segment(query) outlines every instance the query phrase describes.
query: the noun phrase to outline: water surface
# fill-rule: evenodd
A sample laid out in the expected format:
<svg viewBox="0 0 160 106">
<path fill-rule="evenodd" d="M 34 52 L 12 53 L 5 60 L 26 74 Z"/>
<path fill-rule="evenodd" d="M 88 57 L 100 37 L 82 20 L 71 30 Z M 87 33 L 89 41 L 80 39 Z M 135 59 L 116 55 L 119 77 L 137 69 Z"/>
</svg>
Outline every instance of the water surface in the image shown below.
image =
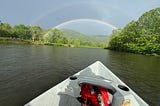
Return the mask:
<svg viewBox="0 0 160 106">
<path fill-rule="evenodd" d="M 6 45 L 0 44 L 0 106 L 21 106 L 37 96 L 65 79 L 98 60 L 103 63 L 115 74 L 136 92 L 140 96 L 148 103 L 152 106 L 159 106 L 160 98 L 160 57 L 148 56 L 134 54 L 117 52 L 101 49 L 72 48 L 66 47 L 41 46 L 27 45 Z"/>
</svg>

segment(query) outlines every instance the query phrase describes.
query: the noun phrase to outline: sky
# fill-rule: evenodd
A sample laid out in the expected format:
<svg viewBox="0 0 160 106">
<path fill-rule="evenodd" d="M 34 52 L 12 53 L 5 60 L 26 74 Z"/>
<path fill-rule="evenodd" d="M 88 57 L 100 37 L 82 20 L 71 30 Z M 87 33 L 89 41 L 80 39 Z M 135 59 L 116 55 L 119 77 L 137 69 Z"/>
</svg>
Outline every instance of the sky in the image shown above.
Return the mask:
<svg viewBox="0 0 160 106">
<path fill-rule="evenodd" d="M 132 20 L 136 20 L 145 12 L 155 8 L 160 7 L 160 0 L 0 0 L 0 19 L 2 22 L 6 22 L 13 26 L 14 25 L 18 24 L 35 25 L 39 25 L 43 28 L 51 28 L 57 26 L 59 26 L 56 28 L 67 28 L 76 30 L 81 32 L 84 33 L 92 35 L 103 35 L 110 34 L 111 32 L 114 28 L 110 26 L 113 26 L 119 28 L 123 28 L 126 24 Z"/>
</svg>

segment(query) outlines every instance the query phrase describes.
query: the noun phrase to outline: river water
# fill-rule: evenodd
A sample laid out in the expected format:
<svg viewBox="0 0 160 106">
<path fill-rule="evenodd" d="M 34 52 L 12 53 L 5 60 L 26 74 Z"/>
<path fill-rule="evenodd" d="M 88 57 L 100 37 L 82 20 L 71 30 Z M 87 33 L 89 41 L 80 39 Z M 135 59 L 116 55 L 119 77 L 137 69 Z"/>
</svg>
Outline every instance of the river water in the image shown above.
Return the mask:
<svg viewBox="0 0 160 106">
<path fill-rule="evenodd" d="M 37 96 L 65 79 L 98 60 L 102 62 L 105 65 L 115 74 L 131 88 L 141 97 L 149 104 L 152 106 L 159 106 L 160 102 L 160 57 L 139 55 L 135 54 L 116 52 L 103 49 L 95 49 L 77 48 L 61 47 L 45 46 L 23 45 L 6 45 L 0 44 L 0 106 L 21 106 Z"/>
</svg>

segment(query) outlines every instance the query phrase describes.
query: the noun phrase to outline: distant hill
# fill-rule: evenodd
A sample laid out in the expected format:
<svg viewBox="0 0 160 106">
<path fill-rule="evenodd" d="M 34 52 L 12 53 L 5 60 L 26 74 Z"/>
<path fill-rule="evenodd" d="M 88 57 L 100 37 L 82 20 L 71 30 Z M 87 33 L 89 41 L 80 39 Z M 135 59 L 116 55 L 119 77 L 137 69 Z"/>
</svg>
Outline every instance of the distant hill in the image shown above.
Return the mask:
<svg viewBox="0 0 160 106">
<path fill-rule="evenodd" d="M 95 35 L 97 36 L 93 35 L 95 36 L 87 35 L 86 35 L 82 33 L 78 32 L 74 30 L 68 29 L 61 29 L 62 33 L 63 31 L 63 36 L 67 38 L 72 37 L 75 41 L 75 39 L 79 39 L 80 41 L 87 42 L 95 42 L 99 43 L 102 42 L 106 42 L 104 43 L 108 42 L 108 36 L 106 35 L 107 36 L 103 35 Z"/>
</svg>

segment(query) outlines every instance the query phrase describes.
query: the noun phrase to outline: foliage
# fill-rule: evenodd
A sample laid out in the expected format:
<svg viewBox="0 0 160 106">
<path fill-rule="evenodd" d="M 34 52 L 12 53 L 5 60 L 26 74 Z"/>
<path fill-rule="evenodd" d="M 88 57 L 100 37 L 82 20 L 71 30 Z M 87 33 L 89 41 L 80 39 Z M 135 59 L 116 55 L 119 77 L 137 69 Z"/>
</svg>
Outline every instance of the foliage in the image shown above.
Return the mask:
<svg viewBox="0 0 160 106">
<path fill-rule="evenodd" d="M 0 23 L 0 37 L 11 37 L 12 33 L 11 26 L 7 23 Z"/>
<path fill-rule="evenodd" d="M 55 28 L 51 28 L 53 29 L 49 29 L 46 33 L 46 34 L 43 35 L 43 40 L 45 44 L 51 44 L 55 45 L 55 43 L 61 44 L 60 43 L 68 45 L 68 46 L 83 47 L 87 46 L 88 47 L 99 47 L 103 48 L 106 47 L 106 42 L 97 42 L 94 40 L 93 39 L 93 38 L 96 39 L 99 37 L 95 37 L 95 38 L 90 36 L 90 37 L 87 36 L 78 32 L 75 32 L 77 31 L 67 29 L 59 30 Z"/>
<path fill-rule="evenodd" d="M 125 26 L 122 30 L 118 29 L 114 30 L 111 35 L 110 38 L 109 44 L 109 48 L 113 50 L 123 51 L 135 53 L 146 54 L 156 54 L 160 55 L 160 8 L 155 8 L 157 9 L 150 10 L 150 11 L 145 13 L 136 21 L 132 21 Z"/>
<path fill-rule="evenodd" d="M 72 30 L 59 30 L 55 28 L 53 28 L 45 30 L 43 29 L 39 26 L 33 26 L 25 25 L 21 24 L 13 26 L 13 27 L 11 26 L 7 23 L 0 23 L 0 37 L 2 38 L 3 36 L 3 39 L 1 39 L 0 40 L 1 43 L 7 42 L 5 43 L 13 42 L 11 43 L 15 42 L 16 44 L 19 42 L 23 42 L 28 41 L 33 43 L 31 44 L 42 44 L 63 46 L 80 47 L 98 47 L 105 48 L 106 46 L 107 38 L 103 36 L 97 37 L 99 36 L 88 36 Z M 4 38 L 5 38 L 7 39 L 4 40 Z"/>
<path fill-rule="evenodd" d="M 16 25 L 12 28 L 13 32 L 12 36 L 13 35 L 12 37 L 14 37 L 22 39 L 31 39 L 32 35 L 32 33 L 29 27 L 30 26 L 26 26 L 22 24 L 18 25 Z"/>
<path fill-rule="evenodd" d="M 67 38 L 70 37 L 72 37 L 73 40 L 79 39 L 80 41 L 87 42 L 94 42 L 101 43 L 102 42 L 107 43 L 108 40 L 106 39 L 108 39 L 106 35 L 101 35 L 95 36 L 97 35 L 92 36 L 81 33 L 71 29 L 61 29 L 62 33 L 63 31 L 63 36 Z"/>
<path fill-rule="evenodd" d="M 42 28 L 39 26 L 32 26 L 34 27 L 29 27 L 30 31 L 31 29 L 32 39 L 33 41 L 37 41 L 40 40 L 41 36 L 40 36 L 42 33 Z"/>
<path fill-rule="evenodd" d="M 15 38 L 23 40 L 23 39 L 28 40 L 33 39 L 33 41 L 38 40 L 42 32 L 42 31 L 41 27 L 37 26 L 28 26 L 28 25 L 26 26 L 22 24 L 16 25 L 12 27 L 7 23 L 0 23 L 0 37 L 6 37 Z"/>
</svg>

